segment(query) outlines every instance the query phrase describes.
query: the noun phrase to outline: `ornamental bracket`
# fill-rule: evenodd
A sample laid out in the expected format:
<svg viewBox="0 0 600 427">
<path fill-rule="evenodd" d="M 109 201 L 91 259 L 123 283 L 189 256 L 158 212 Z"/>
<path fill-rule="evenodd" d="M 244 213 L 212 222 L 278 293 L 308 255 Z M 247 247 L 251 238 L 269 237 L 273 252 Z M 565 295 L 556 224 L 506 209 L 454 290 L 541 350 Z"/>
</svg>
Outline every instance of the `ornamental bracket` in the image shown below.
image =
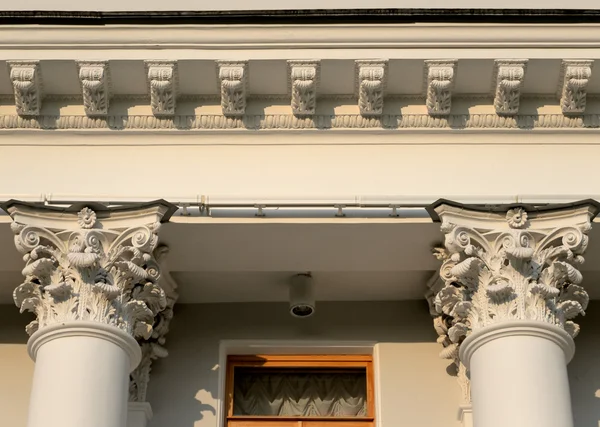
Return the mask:
<svg viewBox="0 0 600 427">
<path fill-rule="evenodd" d="M 221 96 L 221 103 L 223 114 L 227 116 L 241 116 L 245 115 L 248 80 L 248 65 L 247 61 L 237 61 L 233 62 L 227 61 L 217 61 L 219 88 Z"/>
<path fill-rule="evenodd" d="M 442 116 L 450 114 L 451 106 L 452 89 L 454 87 L 457 63 L 457 60 L 426 60 L 425 63 L 426 104 L 429 115 L 436 116 Z"/>
<path fill-rule="evenodd" d="M 361 115 L 366 116 L 381 116 L 383 112 L 384 100 L 384 96 L 387 80 L 387 70 L 388 64 L 387 60 L 359 60 L 355 62 L 355 85 L 358 98 L 358 103 Z"/>
<path fill-rule="evenodd" d="M 318 60 L 311 61 L 291 60 L 288 63 L 289 74 L 290 78 L 288 87 L 291 98 L 291 105 L 294 116 L 310 116 L 315 114 L 316 110 L 317 92 L 320 74 L 320 64 Z"/>
<path fill-rule="evenodd" d="M 494 80 L 492 89 L 494 97 L 494 106 L 497 114 L 503 116 L 508 116 L 517 115 L 519 108 L 521 91 L 523 84 L 528 60 L 496 60 L 495 65 Z"/>
<path fill-rule="evenodd" d="M 177 62 L 173 61 L 145 61 L 146 72 L 148 89 L 150 94 L 150 100 L 152 112 L 156 117 L 167 116 L 173 116 L 175 113 L 178 84 Z"/>
<path fill-rule="evenodd" d="M 92 62 L 86 61 L 78 61 L 77 64 L 79 71 L 79 76 L 80 84 L 82 89 L 83 103 L 86 115 L 92 117 L 108 115 L 110 92 L 110 83 L 109 66 L 108 61 L 96 61 Z"/>
<path fill-rule="evenodd" d="M 594 61 L 590 60 L 563 60 L 561 67 L 561 75 L 557 94 L 560 99 L 560 103 L 563 114 L 568 115 L 576 115 L 585 113 L 587 88 L 589 80 L 592 74 L 592 69 Z"/>
<path fill-rule="evenodd" d="M 43 94 L 42 89 L 41 69 L 38 61 L 8 61 L 9 72 L 14 92 L 17 114 L 21 116 L 36 116 L 40 115 Z"/>
</svg>

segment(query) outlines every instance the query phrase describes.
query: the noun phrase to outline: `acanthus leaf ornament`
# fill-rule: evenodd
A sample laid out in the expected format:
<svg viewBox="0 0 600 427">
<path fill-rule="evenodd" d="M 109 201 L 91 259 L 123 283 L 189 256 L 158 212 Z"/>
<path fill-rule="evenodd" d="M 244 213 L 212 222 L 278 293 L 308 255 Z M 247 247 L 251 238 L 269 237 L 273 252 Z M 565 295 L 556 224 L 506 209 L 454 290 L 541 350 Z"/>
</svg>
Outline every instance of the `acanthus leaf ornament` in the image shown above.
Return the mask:
<svg viewBox="0 0 600 427">
<path fill-rule="evenodd" d="M 363 116 L 381 116 L 383 112 L 385 87 L 387 82 L 387 68 L 388 62 L 385 60 L 372 61 L 366 60 L 359 60 L 355 62 L 356 66 L 356 88 L 360 113 Z"/>
<path fill-rule="evenodd" d="M 442 116 L 450 114 L 451 106 L 452 90 L 454 86 L 457 63 L 457 60 L 427 60 L 425 63 L 425 81 L 426 103 L 428 114 L 432 116 Z"/>
<path fill-rule="evenodd" d="M 574 337 L 580 329 L 571 319 L 583 314 L 590 299 L 581 285 L 582 276 L 579 270 L 588 244 L 588 233 L 591 228 L 591 221 L 598 211 L 598 206 L 590 201 L 555 209 L 548 208 L 527 212 L 525 207 L 514 207 L 492 212 L 470 210 L 457 204 L 443 202 L 433 207 L 442 222 L 442 231 L 445 235 L 445 247 L 435 250 L 436 257 L 442 261 L 440 276 L 443 282 L 433 289 L 429 298 L 431 306 L 447 325 L 447 341 L 459 345 L 471 332 L 493 324 L 510 320 L 525 320 L 545 322 L 562 328 Z"/>
<path fill-rule="evenodd" d="M 83 103 L 86 115 L 91 117 L 100 116 L 106 116 L 108 113 L 110 93 L 110 83 L 108 61 L 86 62 L 88 61 L 78 61 L 79 75 L 83 98 Z"/>
<path fill-rule="evenodd" d="M 113 213 L 109 210 L 97 211 L 89 207 L 83 207 L 78 212 L 62 211 L 12 201 L 3 206 L 13 218 L 11 228 L 14 234 L 17 250 L 23 254 L 25 281 L 14 290 L 13 297 L 16 305 L 23 311 L 30 311 L 36 314 L 36 320 L 26 327 L 29 334 L 47 326 L 63 322 L 83 320 L 98 322 L 117 327 L 135 337 L 143 339 L 151 337 L 156 315 L 167 307 L 167 299 L 160 285 L 160 271 L 153 255 L 157 243 L 161 220 L 174 209 L 171 205 L 160 202 L 139 209 L 131 208 Z"/>
<path fill-rule="evenodd" d="M 561 75 L 560 84 L 558 90 L 558 95 L 560 99 L 560 103 L 563 114 L 568 115 L 576 115 L 585 113 L 586 101 L 587 87 L 592 74 L 593 60 L 564 60 L 561 67 Z"/>
<path fill-rule="evenodd" d="M 241 116 L 245 114 L 246 106 L 248 71 L 248 66 L 247 61 L 239 61 L 235 62 L 223 61 L 217 61 L 219 88 L 221 96 L 221 103 L 222 111 L 225 116 Z"/>
<path fill-rule="evenodd" d="M 291 97 L 291 105 L 293 114 L 297 116 L 307 116 L 314 115 L 316 111 L 317 91 L 319 81 L 320 67 L 319 61 L 305 61 L 289 60 L 288 65 L 289 73 L 290 77 L 289 90 Z"/>
<path fill-rule="evenodd" d="M 495 60 L 495 68 L 493 89 L 494 95 L 494 106 L 497 114 L 503 116 L 509 116 L 518 114 L 520 102 L 521 90 L 524 82 L 527 60 Z"/>
<path fill-rule="evenodd" d="M 21 116 L 39 116 L 42 103 L 42 81 L 39 61 L 8 61 L 9 72 L 14 92 L 17 114 Z"/>
<path fill-rule="evenodd" d="M 148 88 L 150 95 L 150 103 L 153 114 L 158 117 L 165 116 L 173 116 L 175 113 L 178 82 L 177 63 L 174 61 L 145 61 Z"/>
</svg>

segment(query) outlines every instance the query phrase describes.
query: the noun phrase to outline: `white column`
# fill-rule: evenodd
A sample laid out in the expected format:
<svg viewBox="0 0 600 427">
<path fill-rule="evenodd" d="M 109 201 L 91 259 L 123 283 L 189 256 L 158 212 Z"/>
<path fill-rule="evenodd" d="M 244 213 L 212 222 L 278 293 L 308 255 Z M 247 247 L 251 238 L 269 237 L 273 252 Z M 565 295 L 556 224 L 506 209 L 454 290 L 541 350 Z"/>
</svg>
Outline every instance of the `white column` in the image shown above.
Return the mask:
<svg viewBox="0 0 600 427">
<path fill-rule="evenodd" d="M 116 327 L 95 322 L 83 321 L 75 321 L 46 327 L 34 333 L 28 343 L 29 352 L 36 364 L 35 368 L 29 408 L 28 427 L 58 427 L 71 426 L 100 427 L 124 427 L 126 422 L 129 381 L 129 373 L 139 362 L 141 355 L 137 342 L 129 335 Z"/>
<path fill-rule="evenodd" d="M 160 222 L 168 217 L 174 208 L 163 201 L 124 209 L 110 209 L 94 205 L 95 211 L 88 207 L 78 210 L 52 208 L 12 201 L 2 207 L 13 217 L 12 228 L 17 249 L 23 254 L 26 265 L 22 272 L 26 280 L 14 290 L 14 301 L 22 311 L 32 311 L 37 318 L 27 326 L 29 354 L 36 363 L 29 408 L 28 427 L 126 427 L 128 418 L 128 400 L 130 392 L 130 374 L 140 363 L 142 353 L 139 342 L 150 348 L 159 348 L 166 327 L 164 317 L 158 321 L 159 330 L 153 329 L 157 318 L 167 307 L 167 297 L 159 284 L 160 268 L 153 251 L 157 248 Z"/>
<path fill-rule="evenodd" d="M 581 286 L 582 276 L 579 270 L 587 244 L 591 221 L 598 211 L 598 206 L 591 202 L 574 203 L 568 206 L 535 208 L 528 212 L 522 207 L 476 209 L 451 202 L 442 201 L 432 207 L 442 222 L 442 230 L 445 235 L 444 248 L 436 248 L 436 256 L 444 262 L 439 273 L 445 284 L 435 290 L 434 306 L 438 314 L 434 324 L 444 347 L 442 356 L 463 365 L 469 374 L 474 427 L 573 427 L 566 365 L 574 355 L 574 339 L 580 328 L 572 319 L 584 313 L 590 298 Z"/>
</svg>

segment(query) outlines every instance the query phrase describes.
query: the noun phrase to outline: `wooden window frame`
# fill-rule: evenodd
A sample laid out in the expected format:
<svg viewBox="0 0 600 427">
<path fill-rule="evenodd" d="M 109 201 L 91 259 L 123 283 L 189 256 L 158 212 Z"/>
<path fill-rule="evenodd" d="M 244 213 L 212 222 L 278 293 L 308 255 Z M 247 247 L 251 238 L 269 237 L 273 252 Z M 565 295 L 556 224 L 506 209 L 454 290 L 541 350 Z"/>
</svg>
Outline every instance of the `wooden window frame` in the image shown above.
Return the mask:
<svg viewBox="0 0 600 427">
<path fill-rule="evenodd" d="M 336 427 L 375 427 L 374 383 L 373 360 L 372 355 L 229 355 L 227 359 L 226 381 L 225 388 L 225 398 L 226 408 L 225 427 L 319 427 L 332 425 Z M 306 417 L 302 416 L 294 417 L 272 416 L 245 416 L 233 415 L 234 379 L 234 371 L 236 367 L 279 368 L 364 368 L 366 372 L 367 416 L 363 417 Z"/>
</svg>

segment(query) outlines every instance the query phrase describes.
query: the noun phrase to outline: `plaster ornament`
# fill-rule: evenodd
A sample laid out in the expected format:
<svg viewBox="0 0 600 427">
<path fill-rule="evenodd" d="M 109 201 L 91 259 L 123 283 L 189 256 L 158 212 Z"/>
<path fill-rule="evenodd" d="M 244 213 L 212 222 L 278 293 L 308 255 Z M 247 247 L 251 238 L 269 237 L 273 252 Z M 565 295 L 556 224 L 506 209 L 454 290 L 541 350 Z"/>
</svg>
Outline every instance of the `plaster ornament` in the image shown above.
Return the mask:
<svg viewBox="0 0 600 427">
<path fill-rule="evenodd" d="M 10 72 L 10 79 L 12 83 L 14 92 L 17 114 L 21 116 L 38 116 L 40 112 L 42 100 L 42 84 L 39 61 L 9 61 L 8 64 Z"/>
<path fill-rule="evenodd" d="M 495 63 L 494 102 L 494 106 L 497 114 L 506 116 L 515 115 L 519 112 L 520 97 L 525 75 L 527 60 L 497 60 Z"/>
<path fill-rule="evenodd" d="M 175 114 L 177 90 L 177 63 L 174 61 L 145 61 L 147 76 L 147 83 L 150 96 L 150 101 L 152 112 L 155 116 L 172 116 Z"/>
<path fill-rule="evenodd" d="M 218 71 L 218 76 L 220 84 L 221 104 L 224 116 L 239 116 L 244 115 L 246 107 L 248 69 L 246 61 L 234 62 L 227 62 L 217 61 Z"/>
<path fill-rule="evenodd" d="M 159 283 L 160 287 L 164 290 L 166 297 L 166 303 L 165 308 L 156 315 L 151 336 L 146 339 L 140 339 L 139 341 L 142 352 L 142 358 L 140 363 L 134 371 L 130 374 L 129 397 L 129 401 L 136 402 L 142 402 L 146 401 L 146 394 L 151 372 L 153 361 L 159 358 L 164 358 L 168 356 L 168 352 L 165 347 L 166 339 L 166 334 L 168 333 L 170 322 L 173 317 L 173 309 L 178 297 L 177 290 L 177 285 L 169 273 L 166 263 L 166 259 L 168 252 L 168 247 L 164 245 L 160 245 L 154 252 L 155 257 L 161 269 L 161 275 Z"/>
<path fill-rule="evenodd" d="M 81 61 L 77 63 L 79 68 L 79 77 L 82 89 L 84 109 L 87 116 L 105 116 L 108 114 L 109 102 L 109 74 L 108 61 L 92 62 L 87 62 Z"/>
<path fill-rule="evenodd" d="M 454 85 L 457 60 L 442 61 L 434 60 L 425 61 L 426 81 L 426 104 L 429 115 L 436 116 L 450 115 L 452 91 Z"/>
<path fill-rule="evenodd" d="M 28 335 L 49 325 L 78 320 L 93 321 L 115 326 L 137 338 L 148 339 L 152 337 L 156 316 L 167 307 L 167 298 L 160 284 L 160 269 L 153 252 L 157 244 L 161 218 L 171 207 L 162 202 L 143 211 L 144 219 L 152 222 L 140 224 L 138 212 L 120 213 L 115 227 L 105 212 L 102 216 L 86 206 L 77 213 L 64 212 L 48 214 L 46 225 L 40 219 L 46 211 L 25 204 L 9 202 L 7 210 L 13 218 L 11 225 L 17 250 L 21 253 L 26 264 L 22 272 L 26 280 L 13 291 L 13 299 L 20 310 L 33 312 L 37 318 L 26 327 Z"/>
<path fill-rule="evenodd" d="M 294 116 L 307 116 L 314 115 L 316 111 L 317 88 L 319 81 L 319 61 L 288 61 L 288 65 L 290 76 L 291 105 Z"/>
<path fill-rule="evenodd" d="M 584 261 L 583 254 L 587 247 L 591 221 L 597 212 L 598 206 L 585 202 L 559 210 L 527 212 L 523 207 L 509 209 L 504 213 L 483 212 L 444 203 L 434 208 L 442 222 L 441 229 L 445 236 L 444 248 L 436 248 L 435 256 L 443 262 L 439 273 L 443 283 L 433 290 L 435 295 L 430 301 L 447 330 L 439 338 L 446 347 L 459 346 L 466 336 L 478 329 L 509 320 L 530 320 L 549 323 L 563 329 L 575 338 L 580 327 L 572 320 L 579 315 L 583 315 L 588 305 L 589 297 L 581 285 L 582 276 L 579 270 Z"/>
<path fill-rule="evenodd" d="M 361 116 L 379 116 L 383 114 L 384 94 L 386 84 L 387 72 L 387 61 L 362 61 L 360 60 L 356 62 L 356 71 L 357 81 L 356 85 L 358 94 L 358 102 Z"/>
<path fill-rule="evenodd" d="M 587 86 L 592 73 L 593 60 L 566 60 L 562 62 L 561 75 L 561 85 L 559 89 L 560 103 L 563 114 L 568 115 L 574 115 L 585 113 L 586 103 Z"/>
</svg>

